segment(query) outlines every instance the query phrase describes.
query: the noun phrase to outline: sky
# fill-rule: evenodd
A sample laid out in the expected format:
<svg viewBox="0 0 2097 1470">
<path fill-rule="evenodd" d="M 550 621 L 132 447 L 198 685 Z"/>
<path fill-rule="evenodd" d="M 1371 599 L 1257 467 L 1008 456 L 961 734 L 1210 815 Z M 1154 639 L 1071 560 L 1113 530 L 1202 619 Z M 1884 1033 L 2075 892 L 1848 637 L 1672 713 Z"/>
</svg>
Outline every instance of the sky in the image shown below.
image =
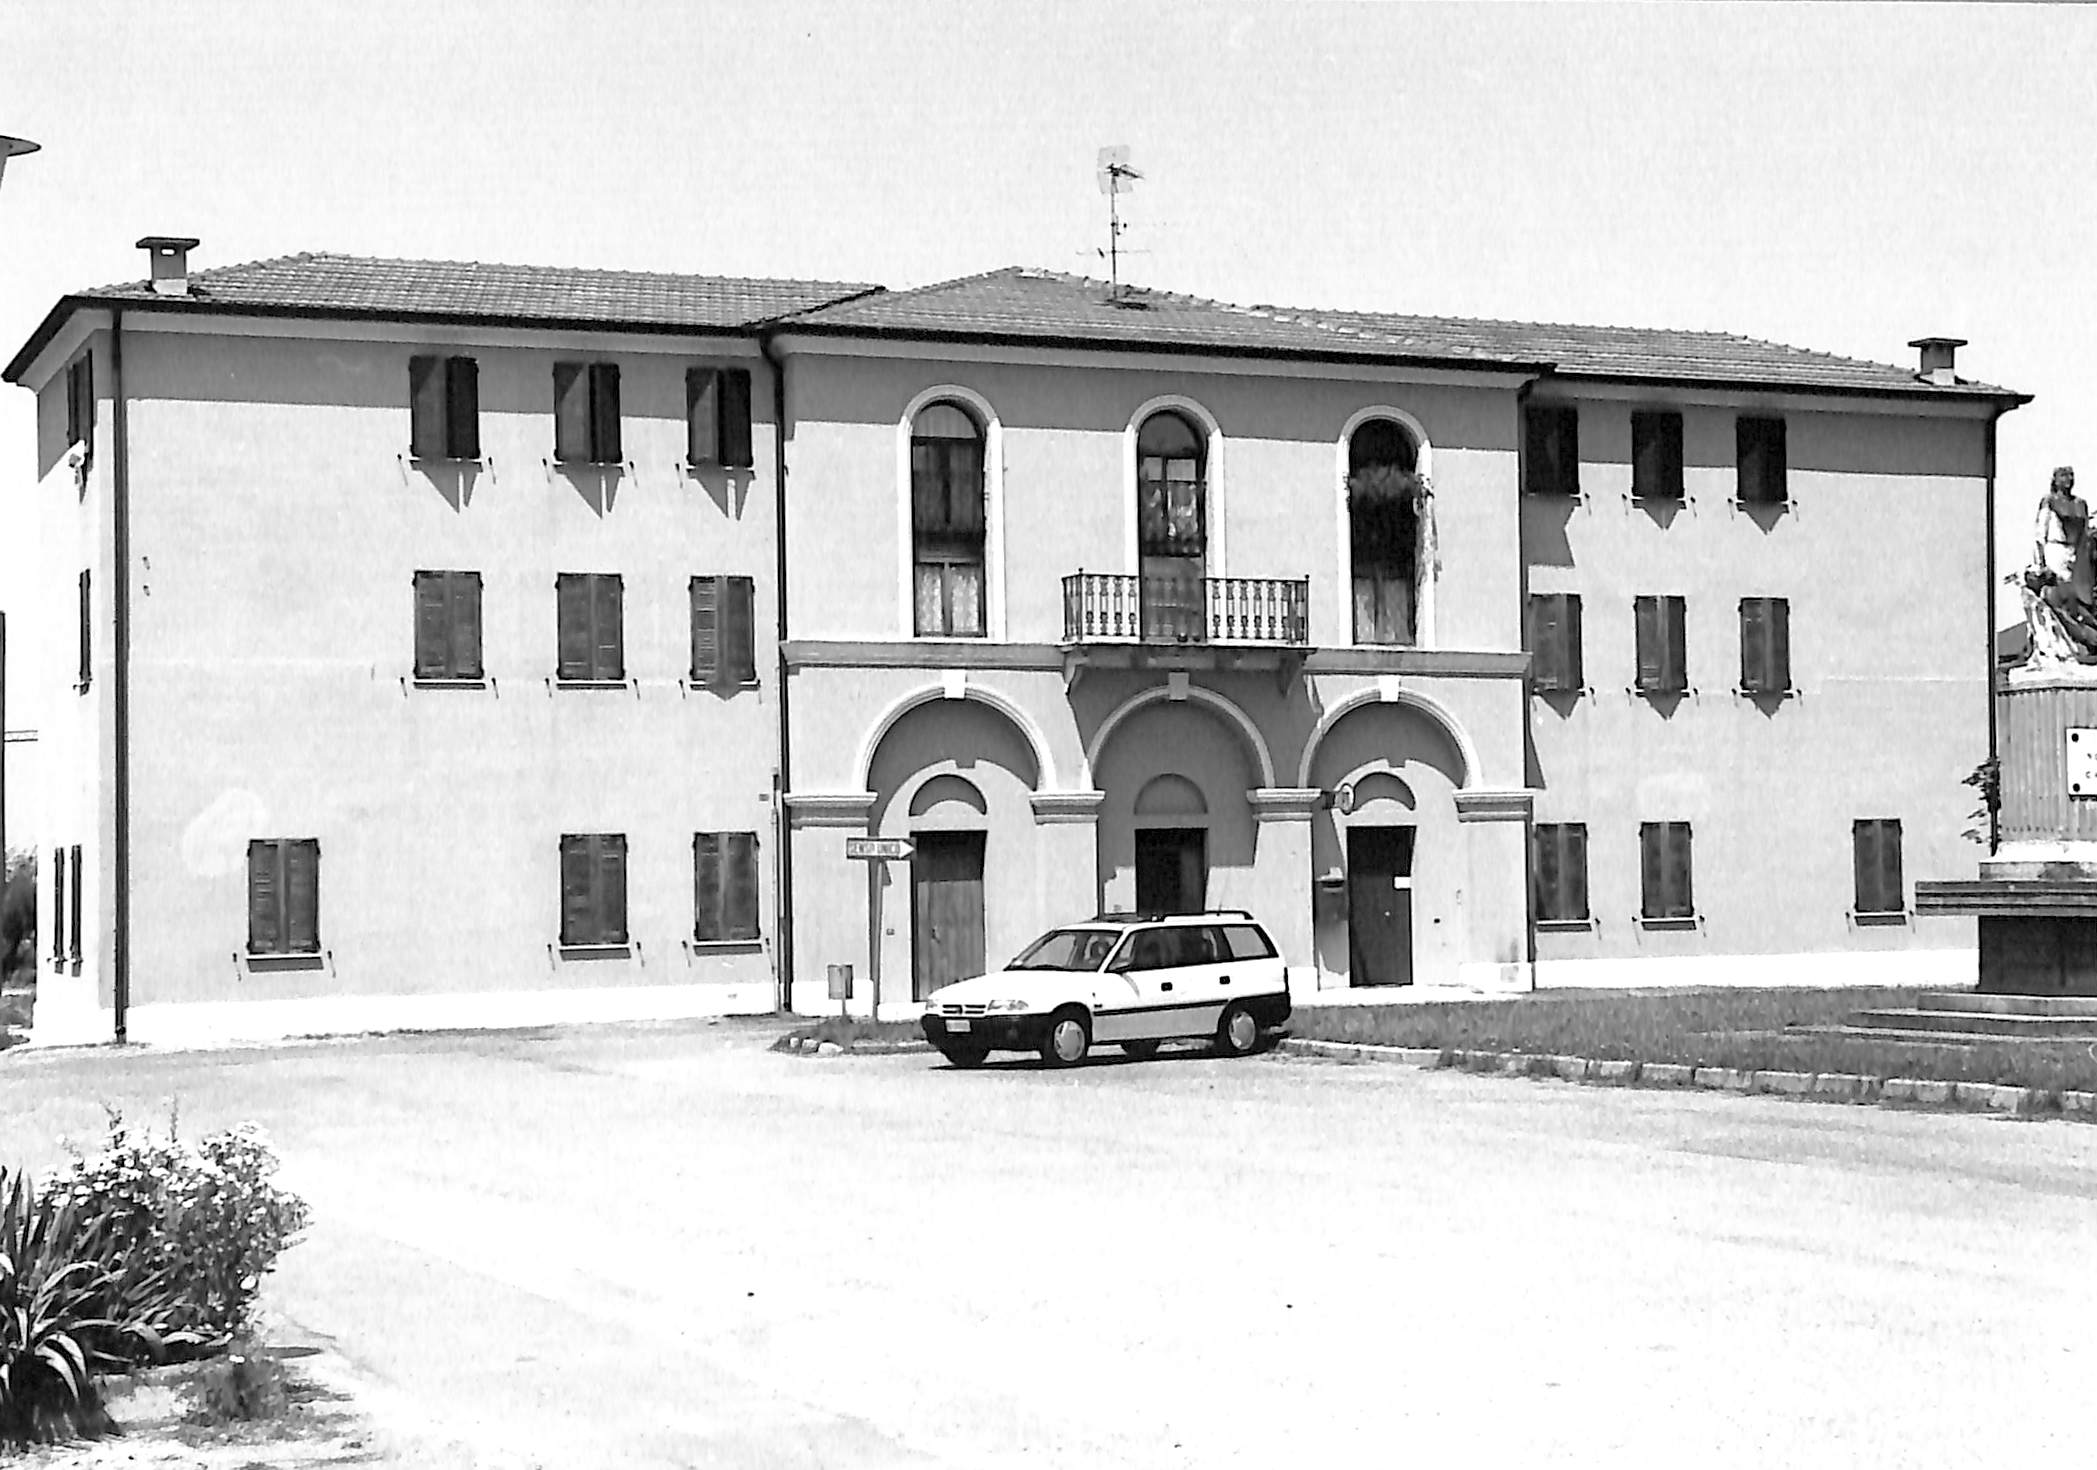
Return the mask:
<svg viewBox="0 0 2097 1470">
<path fill-rule="evenodd" d="M 63 292 L 144 275 L 140 235 L 196 235 L 196 269 L 303 250 L 917 284 L 1012 264 L 1105 275 L 1106 204 L 1094 180 L 1098 148 L 1126 143 L 1144 177 L 1126 200 L 1127 279 L 1230 301 L 1730 331 L 1907 366 L 1920 335 L 1966 337 L 1960 373 L 2038 395 L 2000 429 L 2003 565 L 2017 565 L 2050 467 L 2078 463 L 2097 492 L 2097 6 L 926 4 L 736 5 L 459 0 L 267 0 L 14 0 L 0 12 L 0 131 L 42 142 L 0 182 L 0 358 L 11 354 Z M 33 523 L 6 502 L 34 491 L 33 399 L 0 386 L 0 609 L 35 548 Z M 34 719 L 18 692 L 8 723 Z"/>
</svg>

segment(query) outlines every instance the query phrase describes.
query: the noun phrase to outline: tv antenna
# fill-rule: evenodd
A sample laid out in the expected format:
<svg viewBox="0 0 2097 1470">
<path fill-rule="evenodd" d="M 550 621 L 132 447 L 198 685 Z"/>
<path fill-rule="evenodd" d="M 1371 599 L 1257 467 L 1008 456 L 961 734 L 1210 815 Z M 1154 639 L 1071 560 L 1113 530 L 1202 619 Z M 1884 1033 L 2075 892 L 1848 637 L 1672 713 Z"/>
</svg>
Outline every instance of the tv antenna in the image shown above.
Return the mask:
<svg viewBox="0 0 2097 1470">
<path fill-rule="evenodd" d="M 1119 297 L 1118 267 L 1119 239 L 1125 227 L 1118 217 L 1118 196 L 1132 189 L 1134 181 L 1142 177 L 1141 173 L 1131 165 L 1128 145 L 1113 145 L 1099 149 L 1097 163 L 1097 178 L 1100 189 L 1110 199 L 1110 238 L 1109 249 L 1111 297 Z"/>
</svg>

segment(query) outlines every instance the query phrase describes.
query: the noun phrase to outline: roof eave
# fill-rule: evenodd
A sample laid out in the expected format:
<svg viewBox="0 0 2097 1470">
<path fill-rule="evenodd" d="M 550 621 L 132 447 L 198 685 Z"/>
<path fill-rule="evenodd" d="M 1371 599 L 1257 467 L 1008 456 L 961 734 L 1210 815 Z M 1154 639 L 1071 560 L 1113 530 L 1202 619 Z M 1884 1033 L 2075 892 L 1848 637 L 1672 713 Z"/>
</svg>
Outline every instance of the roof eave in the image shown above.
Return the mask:
<svg viewBox="0 0 2097 1470">
<path fill-rule="evenodd" d="M 1691 374 L 1627 373 L 1560 368 L 1553 375 L 1557 380 L 1659 385 L 1720 392 L 1739 391 L 1946 401 L 1994 401 L 2016 407 L 2033 401 L 2033 395 L 1981 385 L 1938 386 L 1924 383 L 1871 385 L 1857 384 L 1822 384 L 1778 377 L 1756 378 L 1703 377 Z"/>
<path fill-rule="evenodd" d="M 1548 373 L 1554 368 L 1551 362 L 1528 359 L 1464 357 L 1367 348 L 1351 351 L 1341 347 L 1325 350 L 1268 345 L 1233 345 L 1164 340 L 1106 339 L 1078 334 L 1001 333 L 980 330 L 898 327 L 820 322 L 788 317 L 776 323 L 782 333 L 901 342 L 941 342 L 1032 349 L 1118 351 L 1145 354 L 1192 354 L 1244 359 L 1274 359 L 1387 365 L 1494 372 Z"/>
</svg>

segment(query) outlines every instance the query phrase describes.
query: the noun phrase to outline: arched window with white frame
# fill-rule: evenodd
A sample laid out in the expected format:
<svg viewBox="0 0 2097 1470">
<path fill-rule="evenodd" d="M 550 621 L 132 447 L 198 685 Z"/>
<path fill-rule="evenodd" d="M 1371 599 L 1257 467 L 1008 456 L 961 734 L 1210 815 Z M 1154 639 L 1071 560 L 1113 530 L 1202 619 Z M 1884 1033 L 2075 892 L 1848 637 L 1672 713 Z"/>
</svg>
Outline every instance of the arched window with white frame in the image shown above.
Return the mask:
<svg viewBox="0 0 2097 1470">
<path fill-rule="evenodd" d="M 914 577 L 914 632 L 920 637 L 983 637 L 986 633 L 986 550 L 985 431 L 970 410 L 951 400 L 939 400 L 922 407 L 910 424 L 910 467 Z"/>
<path fill-rule="evenodd" d="M 1419 642 L 1422 483 L 1418 473 L 1419 448 L 1408 428 L 1388 418 L 1370 418 L 1357 426 L 1348 440 L 1347 508 L 1350 548 L 1350 588 L 1354 643 L 1370 645 L 1407 645 Z"/>
<path fill-rule="evenodd" d="M 1188 416 L 1171 408 L 1152 413 L 1137 430 L 1138 530 L 1144 636 L 1194 641 L 1207 634 L 1203 587 L 1208 552 L 1207 489 L 1207 441 L 1200 427 Z"/>
</svg>

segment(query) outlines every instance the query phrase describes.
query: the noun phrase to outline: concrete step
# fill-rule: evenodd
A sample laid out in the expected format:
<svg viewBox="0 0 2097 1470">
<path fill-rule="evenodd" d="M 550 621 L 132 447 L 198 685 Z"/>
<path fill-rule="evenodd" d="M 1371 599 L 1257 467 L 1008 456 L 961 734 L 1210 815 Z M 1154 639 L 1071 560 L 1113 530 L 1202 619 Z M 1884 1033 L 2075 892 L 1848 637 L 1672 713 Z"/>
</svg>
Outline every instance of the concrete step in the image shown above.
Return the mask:
<svg viewBox="0 0 2097 1470">
<path fill-rule="evenodd" d="M 1921 1010 L 1990 1014 L 2097 1018 L 2097 996 L 1987 994 L 1971 991 L 1926 993 L 1917 996 L 1917 1005 Z"/>
<path fill-rule="evenodd" d="M 1851 1024 L 1792 1026 L 1785 1034 L 1793 1036 L 1807 1035 L 1863 1040 L 1890 1046 L 1937 1047 L 1949 1046 L 1968 1047 L 2004 1039 L 1967 1033 L 1945 1032 Z"/>
<path fill-rule="evenodd" d="M 1847 1019 L 1848 1024 L 1882 1029 L 1927 1031 L 1981 1036 L 2039 1039 L 2097 1037 L 2097 1017 L 2038 1015 L 1919 1009 L 1915 1010 L 1869 1010 L 1854 1012 Z"/>
</svg>

